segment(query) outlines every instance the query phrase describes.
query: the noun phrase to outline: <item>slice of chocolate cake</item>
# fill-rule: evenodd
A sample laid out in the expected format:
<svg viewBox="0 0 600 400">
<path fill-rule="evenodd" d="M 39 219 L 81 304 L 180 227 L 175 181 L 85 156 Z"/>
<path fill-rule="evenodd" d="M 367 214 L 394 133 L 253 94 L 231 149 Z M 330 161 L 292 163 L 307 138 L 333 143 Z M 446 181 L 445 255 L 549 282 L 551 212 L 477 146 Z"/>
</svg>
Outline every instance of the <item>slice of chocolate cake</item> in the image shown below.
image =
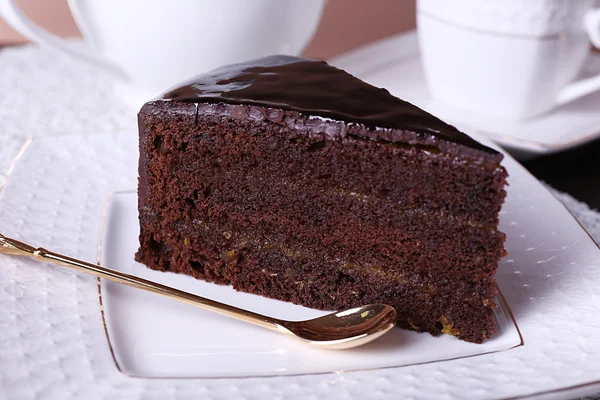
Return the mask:
<svg viewBox="0 0 600 400">
<path fill-rule="evenodd" d="M 503 156 L 422 110 L 325 63 L 303 58 L 275 56 L 216 70 L 185 83 L 143 106 L 139 114 L 140 151 L 139 184 L 140 248 L 136 259 L 153 269 L 187 274 L 207 281 L 232 285 L 235 289 L 321 309 L 335 310 L 371 303 L 387 303 L 397 308 L 400 326 L 437 335 L 443 332 L 467 341 L 481 342 L 493 333 L 496 288 L 494 275 L 503 251 L 504 234 L 498 231 L 498 214 L 504 199 L 506 171 L 499 164 Z"/>
</svg>

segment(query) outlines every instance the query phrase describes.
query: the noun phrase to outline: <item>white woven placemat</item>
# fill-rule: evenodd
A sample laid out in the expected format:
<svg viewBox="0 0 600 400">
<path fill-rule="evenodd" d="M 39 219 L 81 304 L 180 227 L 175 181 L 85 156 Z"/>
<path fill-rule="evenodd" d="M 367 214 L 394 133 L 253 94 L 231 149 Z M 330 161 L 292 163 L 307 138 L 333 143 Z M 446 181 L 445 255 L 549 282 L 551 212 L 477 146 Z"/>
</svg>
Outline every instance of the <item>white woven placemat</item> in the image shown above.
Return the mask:
<svg viewBox="0 0 600 400">
<path fill-rule="evenodd" d="M 4 176 L 22 145 L 30 136 L 45 136 L 78 133 L 82 134 L 123 131 L 131 131 L 132 136 L 136 134 L 136 111 L 120 99 L 113 89 L 116 80 L 105 71 L 88 63 L 79 61 L 50 50 L 30 45 L 21 47 L 9 48 L 0 51 L 0 132 L 2 139 L 0 150 L 0 175 Z M 567 194 L 551 189 L 554 194 L 564 203 L 598 243 L 600 243 L 600 213 L 590 208 Z M 588 399 L 600 399 L 600 397 L 592 397 Z"/>
</svg>

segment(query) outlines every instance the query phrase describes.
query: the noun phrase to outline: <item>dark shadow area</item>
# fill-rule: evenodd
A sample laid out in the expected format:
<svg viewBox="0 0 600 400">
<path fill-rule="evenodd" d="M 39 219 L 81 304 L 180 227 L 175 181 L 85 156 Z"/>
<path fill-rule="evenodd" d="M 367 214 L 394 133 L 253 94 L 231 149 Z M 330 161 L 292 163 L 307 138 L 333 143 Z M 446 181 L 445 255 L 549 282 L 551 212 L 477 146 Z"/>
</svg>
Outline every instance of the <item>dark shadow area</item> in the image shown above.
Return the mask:
<svg viewBox="0 0 600 400">
<path fill-rule="evenodd" d="M 595 141 L 567 151 L 545 156 L 523 163 L 526 168 L 539 179 L 544 181 L 559 190 L 568 193 L 575 198 L 588 204 L 591 208 L 600 209 L 600 140 Z"/>
</svg>

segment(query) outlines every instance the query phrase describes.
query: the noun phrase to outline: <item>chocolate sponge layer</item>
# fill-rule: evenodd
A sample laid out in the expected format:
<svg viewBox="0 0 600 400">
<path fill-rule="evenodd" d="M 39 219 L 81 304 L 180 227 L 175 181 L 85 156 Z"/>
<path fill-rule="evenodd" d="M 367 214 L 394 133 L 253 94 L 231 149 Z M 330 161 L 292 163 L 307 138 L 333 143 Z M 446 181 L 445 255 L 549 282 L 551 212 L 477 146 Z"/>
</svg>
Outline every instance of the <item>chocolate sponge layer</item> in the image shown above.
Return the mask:
<svg viewBox="0 0 600 400">
<path fill-rule="evenodd" d="M 135 258 L 152 269 L 182 273 L 213 282 L 232 285 L 235 289 L 321 309 L 340 309 L 368 303 L 387 303 L 397 308 L 401 326 L 435 334 L 448 333 L 466 341 L 481 342 L 492 334 L 494 323 L 495 270 L 504 252 L 504 235 L 497 230 L 498 214 L 503 201 L 506 172 L 499 164 L 499 156 L 463 147 L 456 143 L 433 143 L 425 136 L 397 130 L 377 134 L 363 125 L 310 116 L 294 111 L 250 105 L 159 101 L 147 103 L 140 112 L 140 179 L 139 183 L 140 249 Z"/>
</svg>

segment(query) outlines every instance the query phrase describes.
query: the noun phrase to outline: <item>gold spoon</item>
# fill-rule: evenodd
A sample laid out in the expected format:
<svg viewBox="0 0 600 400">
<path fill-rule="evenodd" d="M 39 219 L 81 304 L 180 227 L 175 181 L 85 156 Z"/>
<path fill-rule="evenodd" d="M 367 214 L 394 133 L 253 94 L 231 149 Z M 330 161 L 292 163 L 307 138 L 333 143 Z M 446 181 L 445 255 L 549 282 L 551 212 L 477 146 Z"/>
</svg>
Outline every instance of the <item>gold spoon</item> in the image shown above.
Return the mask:
<svg viewBox="0 0 600 400">
<path fill-rule="evenodd" d="M 371 304 L 334 313 L 310 320 L 300 321 L 286 321 L 262 315 L 225 304 L 134 276 L 66 256 L 27 244 L 0 234 L 0 253 L 21 256 L 27 256 L 38 260 L 65 266 L 103 278 L 158 294 L 250 323 L 291 336 L 315 347 L 326 349 L 345 349 L 359 346 L 375 340 L 396 325 L 396 312 L 393 307 L 383 304 Z"/>
</svg>

